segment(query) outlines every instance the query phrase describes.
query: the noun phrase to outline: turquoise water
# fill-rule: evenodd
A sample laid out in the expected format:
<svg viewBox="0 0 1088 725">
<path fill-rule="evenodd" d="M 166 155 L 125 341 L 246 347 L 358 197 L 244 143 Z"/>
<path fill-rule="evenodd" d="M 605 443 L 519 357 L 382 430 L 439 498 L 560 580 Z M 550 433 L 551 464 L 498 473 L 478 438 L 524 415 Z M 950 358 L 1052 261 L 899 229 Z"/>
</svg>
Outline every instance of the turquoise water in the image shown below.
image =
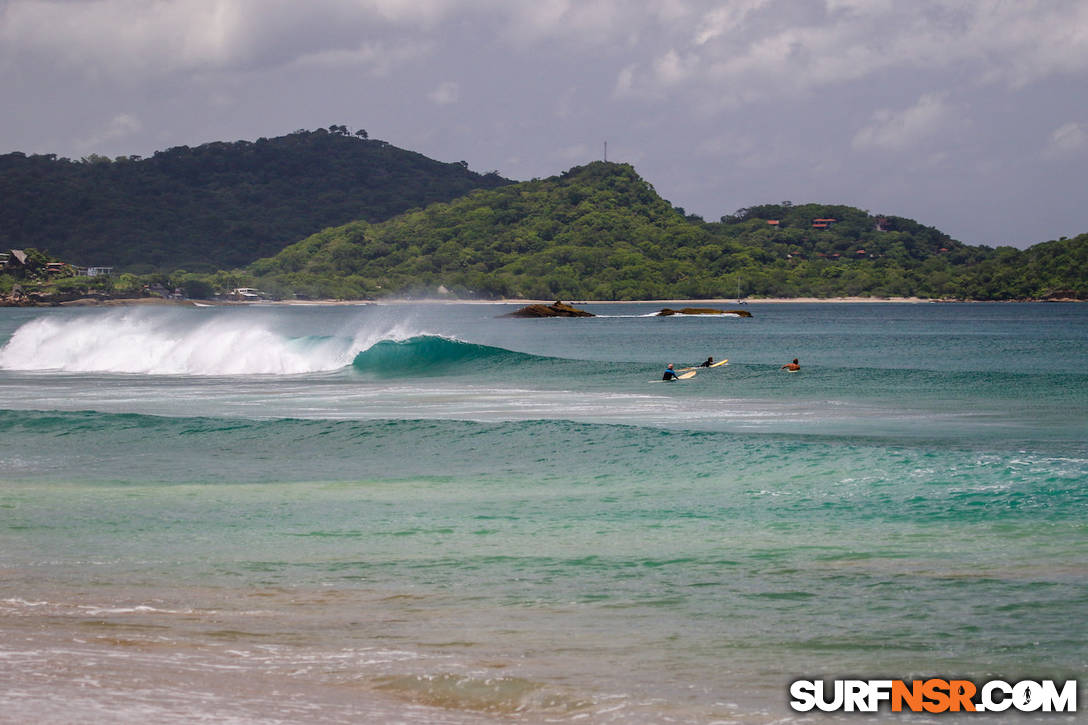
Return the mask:
<svg viewBox="0 0 1088 725">
<path fill-rule="evenodd" d="M 235 722 L 771 722 L 801 720 L 786 707 L 789 681 L 817 676 L 1083 679 L 1088 663 L 1088 374 L 1088 310 L 1079 305 L 749 304 L 753 318 L 649 317 L 660 305 L 586 305 L 599 319 L 498 320 L 511 305 L 394 305 L 0 310 L 0 680 L 0 719 L 11 721 L 186 722 L 201 718 Z M 709 355 L 730 363 L 677 384 L 659 381 L 665 363 L 692 364 Z M 793 356 L 802 360 L 798 375 L 778 370 Z"/>
</svg>

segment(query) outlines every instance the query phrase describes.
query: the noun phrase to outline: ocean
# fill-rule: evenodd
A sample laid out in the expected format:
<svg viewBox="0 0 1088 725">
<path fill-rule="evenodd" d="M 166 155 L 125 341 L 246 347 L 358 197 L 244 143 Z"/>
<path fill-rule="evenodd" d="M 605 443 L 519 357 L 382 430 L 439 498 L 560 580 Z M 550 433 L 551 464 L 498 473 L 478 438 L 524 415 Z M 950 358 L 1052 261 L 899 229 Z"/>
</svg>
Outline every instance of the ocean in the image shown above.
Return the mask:
<svg viewBox="0 0 1088 725">
<path fill-rule="evenodd" d="M 0 309 L 0 723 L 770 723 L 815 721 L 789 707 L 791 681 L 820 678 L 1087 680 L 1088 645 L 1088 306 L 1071 304 L 749 303 L 750 316 L 653 316 L 661 304 L 583 304 L 598 318 L 505 319 L 513 304 L 266 305 Z M 729 363 L 676 383 L 661 382 L 663 367 L 696 365 L 710 355 Z M 915 723 L 978 718 L 884 713 L 876 718 Z M 1084 721 L 1079 714 L 1047 717 L 1048 722 Z M 779 369 L 796 356 L 800 373 Z"/>
</svg>

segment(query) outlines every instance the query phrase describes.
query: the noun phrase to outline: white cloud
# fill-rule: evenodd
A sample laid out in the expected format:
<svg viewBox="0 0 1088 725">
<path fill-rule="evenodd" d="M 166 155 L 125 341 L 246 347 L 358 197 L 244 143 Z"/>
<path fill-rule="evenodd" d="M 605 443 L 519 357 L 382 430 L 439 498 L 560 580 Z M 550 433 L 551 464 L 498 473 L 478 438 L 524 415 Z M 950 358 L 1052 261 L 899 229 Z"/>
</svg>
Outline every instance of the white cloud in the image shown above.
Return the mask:
<svg viewBox="0 0 1088 725">
<path fill-rule="evenodd" d="M 989 67 L 984 79 L 1019 88 L 1037 80 L 1055 75 L 1083 72 L 1088 68 L 1088 4 L 1069 0 L 1046 2 L 1036 1 L 998 6 L 988 2 L 972 16 L 969 31 L 966 35 L 969 49 L 980 55 Z"/>
<path fill-rule="evenodd" d="M 395 47 L 402 40 L 418 47 L 443 43 L 451 23 L 468 25 L 524 48 L 524 44 L 594 45 L 627 55 L 627 66 L 638 62 L 645 77 L 631 76 L 631 89 L 644 85 L 675 87 L 680 80 L 708 90 L 763 87 L 762 95 L 784 94 L 875 75 L 890 69 L 955 69 L 970 78 L 1018 87 L 1048 75 L 1088 71 L 1088 4 L 1080 0 L 1024 0 L 1020 2 L 931 0 L 897 3 L 886 0 L 735 0 L 711 6 L 682 0 L 534 0 L 528 3 L 505 0 L 219 0 L 6 0 L 0 19 L 0 55 L 16 62 L 28 56 L 93 72 L 118 75 L 282 65 L 313 56 L 350 63 L 371 58 L 357 51 L 382 43 Z M 672 49 L 655 67 L 638 49 L 657 55 Z"/>
<path fill-rule="evenodd" d="M 434 25 L 442 21 L 466 4 L 457 0 L 369 0 L 337 0 L 330 4 L 348 6 L 354 5 L 377 15 L 384 20 L 397 23 Z"/>
<path fill-rule="evenodd" d="M 752 12 L 767 4 L 768 0 L 735 0 L 735 1 L 715 9 L 704 15 L 696 28 L 693 36 L 695 45 L 702 45 L 714 39 L 731 33 L 740 27 L 743 20 Z"/>
<path fill-rule="evenodd" d="M 139 119 L 129 113 L 122 113 L 113 117 L 104 127 L 99 129 L 93 136 L 78 141 L 80 147 L 87 150 L 93 150 L 111 141 L 128 137 L 137 134 L 143 130 L 143 124 Z"/>
<path fill-rule="evenodd" d="M 171 73 L 277 67 L 303 62 L 370 66 L 379 62 L 385 70 L 449 43 L 448 30 L 455 23 L 504 40 L 522 52 L 540 42 L 568 48 L 598 46 L 624 58 L 623 91 L 652 98 L 659 92 L 685 88 L 742 101 L 806 92 L 891 71 L 955 69 L 964 79 L 1019 87 L 1050 75 L 1088 71 L 1088 4 L 1080 0 L 1024 0 L 1020 2 L 932 0 L 898 3 L 882 0 L 735 0 L 710 6 L 683 0 L 535 0 L 526 3 L 503 0 L 222 0 L 7 0 L 0 18 L 0 58 L 14 64 L 41 62 L 119 78 L 157 76 Z M 374 52 L 376 48 L 395 49 L 404 44 L 416 49 L 414 54 Z"/>
<path fill-rule="evenodd" d="M 1061 159 L 1080 154 L 1088 149 L 1088 125 L 1076 122 L 1070 122 L 1064 124 L 1053 131 L 1050 136 L 1044 154 L 1048 158 Z"/>
<path fill-rule="evenodd" d="M 635 74 L 638 69 L 637 65 L 633 64 L 619 70 L 613 92 L 614 97 L 621 97 L 633 95 L 633 87 Z"/>
<path fill-rule="evenodd" d="M 278 67 L 296 63 L 325 64 L 375 64 L 375 48 L 408 46 L 417 50 L 428 46 L 422 40 L 459 4 L 453 0 L 421 2 L 402 0 L 309 0 L 305 4 L 284 0 L 129 0 L 9 0 L 0 17 L 0 56 L 15 64 L 46 63 L 52 66 L 77 69 L 92 76 L 153 77 L 168 74 Z M 393 50 L 385 57 L 404 58 L 406 54 Z"/>
<path fill-rule="evenodd" d="M 38 62 L 103 76 L 158 76 L 179 72 L 274 68 L 317 57 L 324 63 L 370 61 L 370 55 L 358 52 L 381 44 L 395 47 L 403 41 L 418 47 L 449 44 L 467 28 L 489 40 L 505 42 L 520 50 L 539 42 L 637 51 L 642 35 L 659 32 L 661 27 L 679 26 L 693 14 L 682 0 L 660 4 L 646 0 L 534 0 L 525 3 L 506 0 L 306 0 L 120 0 L 0 0 L 0 62 Z"/>
<path fill-rule="evenodd" d="M 143 64 L 165 69 L 207 67 L 225 63 L 245 53 L 251 44 L 246 41 L 247 16 L 243 4 L 212 0 L 194 0 L 187 4 L 172 2 L 144 3 L 133 0 L 90 0 L 78 3 L 43 0 L 39 2 L 14 0 L 6 7 L 0 32 L 8 53 L 37 53 L 60 65 L 71 65 L 102 73 L 114 73 L 140 69 Z"/>
<path fill-rule="evenodd" d="M 894 111 L 887 109 L 878 110 L 873 115 L 870 123 L 856 134 L 853 139 L 853 148 L 860 150 L 874 149 L 895 151 L 905 149 L 936 135 L 945 130 L 955 119 L 954 110 L 948 105 L 946 94 L 940 93 L 930 93 L 920 97 L 915 105 L 902 111 Z"/>
<path fill-rule="evenodd" d="M 738 0 L 696 17 L 684 18 L 689 32 L 669 39 L 672 52 L 649 71 L 632 75 L 627 86 L 631 92 L 651 96 L 654 87 L 677 90 L 679 79 L 699 92 L 721 94 L 739 102 L 792 95 L 899 71 L 939 73 L 951 70 L 957 74 L 957 82 L 971 84 L 1000 83 L 1013 89 L 1053 75 L 1088 71 L 1088 4 L 1078 0 L 1054 0 L 1007 3 L 989 0 L 966 3 L 949 0 L 919 0 L 909 3 L 860 0 L 828 0 L 822 5 L 806 0 Z M 684 58 L 683 66 L 665 62 Z M 686 73 L 662 72 L 682 68 Z"/>
<path fill-rule="evenodd" d="M 447 105 L 455 103 L 459 100 L 459 84 L 451 81 L 442 82 L 438 87 L 428 94 L 428 98 L 437 105 Z"/>
<path fill-rule="evenodd" d="M 655 77 L 661 85 L 670 86 L 682 83 L 692 75 L 693 69 L 693 59 L 683 57 L 674 50 L 670 49 L 654 63 Z"/>
<path fill-rule="evenodd" d="M 639 29 L 646 23 L 648 3 L 643 0 L 596 0 L 590 3 L 579 0 L 530 0 L 522 2 L 511 2 L 507 0 L 492 0 L 477 6 L 479 20 L 499 18 L 504 25 L 503 33 L 510 44 L 516 47 L 543 42 L 556 42 L 590 46 L 610 45 L 618 38 L 629 38 L 632 29 Z"/>
</svg>

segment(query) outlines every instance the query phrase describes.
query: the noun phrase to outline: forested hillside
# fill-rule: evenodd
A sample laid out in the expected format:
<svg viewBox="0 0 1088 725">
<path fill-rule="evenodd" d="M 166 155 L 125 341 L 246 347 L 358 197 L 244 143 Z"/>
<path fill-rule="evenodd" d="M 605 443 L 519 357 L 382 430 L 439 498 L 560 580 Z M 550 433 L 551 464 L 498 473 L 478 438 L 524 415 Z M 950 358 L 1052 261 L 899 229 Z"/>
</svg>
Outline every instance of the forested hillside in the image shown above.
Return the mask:
<svg viewBox="0 0 1088 725">
<path fill-rule="evenodd" d="M 510 182 L 493 173 L 482 175 L 469 171 L 465 162 L 444 163 L 366 137 L 366 131 L 349 132 L 343 125 L 312 131 L 300 131 L 278 138 L 175 147 L 147 158 L 90 156 L 76 162 L 51 155 L 0 154 L 0 248 L 38 248 L 73 264 L 110 266 L 132 272 L 183 270 L 208 271 L 246 265 L 322 229 L 356 220 L 380 221 L 416 207 L 457 198 L 476 188 L 493 188 Z"/>
<path fill-rule="evenodd" d="M 376 225 L 358 223 L 324 231 L 288 248 L 275 257 L 257 262 L 250 268 L 266 286 L 321 296 L 365 296 L 395 290 L 427 292 L 443 285 L 461 294 L 500 297 L 635 299 L 660 296 L 677 286 L 692 295 L 713 290 L 683 284 L 687 279 L 698 285 L 699 249 L 712 238 L 706 227 L 689 222 L 658 195 L 629 165 L 597 162 L 555 177 L 479 192 L 447 204 L 437 204 Z M 719 258 L 722 248 L 705 249 L 708 255 Z"/>
<path fill-rule="evenodd" d="M 596 162 L 555 177 L 475 192 L 467 197 L 412 212 L 379 224 L 356 223 L 323 231 L 249 267 L 257 283 L 282 295 L 355 298 L 399 293 L 432 294 L 441 287 L 459 296 L 601 299 L 705 298 L 743 296 L 909 296 L 991 299 L 1088 296 L 1084 272 L 1085 236 L 1024 250 L 964 246 L 935 229 L 901 217 L 875 215 L 847 206 L 778 204 L 743 209 L 712 224 L 685 215 L 664 200 L 627 164 Z"/>
<path fill-rule="evenodd" d="M 10 248 L 27 250 L 27 264 L 0 272 L 0 295 L 14 295 L 18 286 L 26 299 L 54 300 L 88 294 L 120 296 L 145 294 L 153 286 L 203 298 L 244 286 L 259 287 L 276 296 L 359 299 L 401 294 L 487 298 L 612 299 L 871 296 L 970 299 L 1088 299 L 1088 235 L 1048 242 L 1023 250 L 964 245 L 914 220 L 842 205 L 781 203 L 747 207 L 710 224 L 671 205 L 628 164 L 594 162 L 554 177 L 518 183 L 469 171 L 465 163 L 441 163 L 334 125 L 277 138 L 173 148 L 146 159 L 89 157 L 76 162 L 51 156 L 0 155 L 0 255 Z M 114 277 L 82 277 L 72 265 L 114 266 Z"/>
</svg>

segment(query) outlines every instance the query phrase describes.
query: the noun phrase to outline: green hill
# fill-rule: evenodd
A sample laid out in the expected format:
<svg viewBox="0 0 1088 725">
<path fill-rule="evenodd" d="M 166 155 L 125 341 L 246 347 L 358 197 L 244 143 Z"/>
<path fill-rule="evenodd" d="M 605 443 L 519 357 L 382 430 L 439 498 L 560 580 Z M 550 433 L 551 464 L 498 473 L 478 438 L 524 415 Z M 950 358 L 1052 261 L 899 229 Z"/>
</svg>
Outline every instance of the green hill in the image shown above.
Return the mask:
<svg viewBox="0 0 1088 725">
<path fill-rule="evenodd" d="M 1088 233 L 1072 238 L 1046 242 L 1021 250 L 1005 247 L 997 249 L 994 255 L 975 266 L 970 277 L 966 282 L 964 296 L 975 299 L 1071 299 L 1088 300 Z"/>
<path fill-rule="evenodd" d="M 902 217 L 873 215 L 850 206 L 788 203 L 744 209 L 713 224 L 687 216 L 663 199 L 629 165 L 595 162 L 559 176 L 475 192 L 464 198 L 414 211 L 379 224 L 359 222 L 323 231 L 249 267 L 258 284 L 284 295 L 296 293 L 319 297 L 359 298 L 398 293 L 432 295 L 442 287 L 458 296 L 587 299 L 633 299 L 733 297 L 739 287 L 745 296 L 909 296 L 1002 299 L 1045 296 L 1058 289 L 1084 296 L 1083 268 L 1075 266 L 1084 249 L 1071 241 L 1024 251 L 965 246 L 935 229 Z"/>
<path fill-rule="evenodd" d="M 0 295 L 19 285 L 42 292 L 128 294 L 153 284 L 203 297 L 239 286 L 258 286 L 275 294 L 356 299 L 398 294 L 492 298 L 647 299 L 651 298 L 905 296 L 972 299 L 1087 298 L 1088 235 L 1048 242 L 1023 250 L 963 245 L 938 230 L 900 216 L 877 215 L 846 205 L 782 203 L 748 207 L 710 224 L 671 205 L 627 164 L 593 162 L 552 178 L 518 183 L 469 171 L 464 163 L 444 164 L 334 125 L 329 130 L 301 131 L 274 139 L 173 148 L 147 159 L 91 157 L 78 162 L 48 156 L 0 155 L 0 246 L 48 251 L 32 255 L 37 267 L 0 273 Z M 45 262 L 58 260 L 155 274 L 88 279 L 46 269 Z"/>
<path fill-rule="evenodd" d="M 323 228 L 355 220 L 382 221 L 412 208 L 457 198 L 476 188 L 492 188 L 511 183 L 495 174 L 482 175 L 469 171 L 464 163 L 442 163 L 339 126 L 326 130 L 300 131 L 278 138 L 175 147 L 147 158 L 91 156 L 76 162 L 51 155 L 0 154 L 0 248 L 38 248 L 74 264 L 111 266 L 131 271 L 184 269 L 206 271 L 245 265 Z"/>
<path fill-rule="evenodd" d="M 659 296 L 699 274 L 699 262 L 694 252 L 712 239 L 708 230 L 685 219 L 628 165 L 596 162 L 555 177 L 478 192 L 446 204 L 437 204 L 376 225 L 357 223 L 324 231 L 250 266 L 263 285 L 318 296 L 358 297 L 391 292 L 433 292 L 441 285 L 462 294 L 489 297 L 589 297 L 631 299 Z"/>
</svg>

